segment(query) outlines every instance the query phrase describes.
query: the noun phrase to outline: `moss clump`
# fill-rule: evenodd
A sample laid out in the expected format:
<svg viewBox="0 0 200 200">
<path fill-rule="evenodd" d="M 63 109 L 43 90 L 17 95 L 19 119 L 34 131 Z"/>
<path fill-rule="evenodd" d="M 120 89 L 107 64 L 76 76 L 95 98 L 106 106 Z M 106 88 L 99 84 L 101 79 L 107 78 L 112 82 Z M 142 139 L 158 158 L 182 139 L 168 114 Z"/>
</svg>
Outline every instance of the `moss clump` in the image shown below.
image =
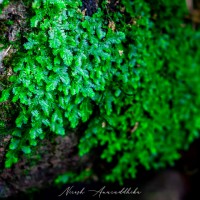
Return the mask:
<svg viewBox="0 0 200 200">
<path fill-rule="evenodd" d="M 193 31 L 191 24 L 184 24 L 184 17 L 187 12 L 183 1 L 145 1 L 141 0 L 129 1 L 123 1 L 114 7 L 115 12 L 111 12 L 111 8 L 106 1 L 102 2 L 96 13 L 91 16 L 87 16 L 80 10 L 82 6 L 81 1 L 68 0 L 54 1 L 35 0 L 31 5 L 30 32 L 26 37 L 28 41 L 24 44 L 24 48 L 17 52 L 13 61 L 13 69 L 16 74 L 9 79 L 13 84 L 3 91 L 1 101 L 8 100 L 19 103 L 21 109 L 16 120 L 16 127 L 12 134 L 12 138 L 7 156 L 6 167 L 9 167 L 18 160 L 21 151 L 27 154 L 31 154 L 34 147 L 38 145 L 40 139 L 45 138 L 50 132 L 59 135 L 64 135 L 84 122 L 86 130 L 80 134 L 79 151 L 81 155 L 92 153 L 93 149 L 102 146 L 101 158 L 108 163 L 112 161 L 112 166 L 101 176 L 108 181 L 118 181 L 122 183 L 124 178 L 135 177 L 138 165 L 143 165 L 147 169 L 164 167 L 166 163 L 172 164 L 174 160 L 180 157 L 178 151 L 186 148 L 195 138 L 199 137 L 200 117 L 198 110 L 200 102 L 200 90 L 199 77 L 200 53 L 199 49 L 200 31 Z M 64 180 L 73 180 L 74 174 L 70 173 L 68 178 L 64 175 Z M 83 180 L 87 171 L 83 171 L 77 179 Z M 57 181 L 58 182 L 63 180 L 61 175 Z"/>
</svg>

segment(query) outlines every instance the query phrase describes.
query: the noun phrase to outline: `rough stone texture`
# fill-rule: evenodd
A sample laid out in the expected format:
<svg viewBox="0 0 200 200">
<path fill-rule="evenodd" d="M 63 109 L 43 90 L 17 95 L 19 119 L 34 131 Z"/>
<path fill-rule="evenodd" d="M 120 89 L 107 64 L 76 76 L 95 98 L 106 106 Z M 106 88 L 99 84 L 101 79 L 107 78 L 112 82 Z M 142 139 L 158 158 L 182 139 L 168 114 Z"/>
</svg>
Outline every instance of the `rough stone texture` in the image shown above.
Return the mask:
<svg viewBox="0 0 200 200">
<path fill-rule="evenodd" d="M 36 189 L 41 189 L 45 186 L 52 185 L 53 180 L 60 174 L 67 172 L 69 170 L 75 170 L 80 168 L 82 164 L 87 163 L 87 157 L 80 158 L 77 154 L 76 145 L 77 147 L 77 141 L 76 137 L 73 133 L 65 137 L 57 136 L 51 143 L 48 139 L 41 142 L 41 146 L 28 158 L 24 158 L 10 169 L 5 169 L 1 164 L 0 183 L 0 198 L 3 198 L 15 195 L 20 192 L 25 192 L 29 189 L 38 188 Z M 7 140 L 7 144 L 11 137 L 6 136 L 3 140 Z M 0 151 L 0 155 L 6 153 Z"/>
<path fill-rule="evenodd" d="M 18 34 L 24 29 L 23 31 L 26 31 L 26 22 L 27 13 L 26 8 L 22 1 L 11 2 L 7 7 L 6 6 L 3 10 L 0 16 L 0 37 L 7 41 L 12 42 L 18 40 L 17 35 Z M 3 64 L 3 59 L 6 57 L 8 57 L 17 50 L 13 49 L 12 45 L 7 46 L 9 47 L 5 47 L 5 49 L 0 51 L 0 75 L 5 75 L 7 70 Z M 9 20 L 13 22 L 13 24 L 9 25 L 4 22 L 8 21 Z M 1 43 L 0 45 L 1 49 L 3 47 Z"/>
</svg>

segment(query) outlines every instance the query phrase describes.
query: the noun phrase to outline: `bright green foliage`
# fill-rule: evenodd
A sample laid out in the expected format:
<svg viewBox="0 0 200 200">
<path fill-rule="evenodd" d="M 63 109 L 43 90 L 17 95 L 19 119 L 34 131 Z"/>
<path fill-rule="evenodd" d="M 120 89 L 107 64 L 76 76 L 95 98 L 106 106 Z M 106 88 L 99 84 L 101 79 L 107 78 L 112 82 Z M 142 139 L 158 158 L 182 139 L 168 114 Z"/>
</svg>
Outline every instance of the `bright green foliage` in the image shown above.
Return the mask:
<svg viewBox="0 0 200 200">
<path fill-rule="evenodd" d="M 2 10 L 5 6 L 9 4 L 9 0 L 3 0 L 2 4 L 1 2 L 0 5 L 0 15 L 2 11 Z"/>
<path fill-rule="evenodd" d="M 112 71 L 112 65 L 117 63 L 116 67 L 120 68 L 120 62 L 116 62 L 118 56 L 117 46 L 125 36 L 122 32 L 114 32 L 110 29 L 104 30 L 102 22 L 103 18 L 100 10 L 92 17 L 83 16 L 80 10 L 80 1 L 34 1 L 32 5 L 35 15 L 30 20 L 33 31 L 28 38 L 28 42 L 24 44 L 25 52 L 18 52 L 14 60 L 14 67 L 13 69 L 16 74 L 9 78 L 12 83 L 12 87 L 3 91 L 1 101 L 5 101 L 10 97 L 13 102 L 19 102 L 21 111 L 16 120 L 16 130 L 11 134 L 15 136 L 17 131 L 18 142 L 11 140 L 9 156 L 15 155 L 17 150 L 21 150 L 25 153 L 30 153 L 30 147 L 25 147 L 25 143 L 34 144 L 40 138 L 44 138 L 47 130 L 59 135 L 65 135 L 65 129 L 70 127 L 75 128 L 81 121 L 86 122 L 92 113 L 93 105 L 98 102 L 104 91 L 106 86 L 113 80 L 115 70 Z M 5 164 L 9 167 L 12 163 L 10 158 Z"/>
<path fill-rule="evenodd" d="M 91 170 L 86 170 L 88 169 L 84 170 L 77 176 L 77 174 L 73 172 L 68 172 L 64 174 L 60 175 L 55 179 L 55 183 L 58 184 L 62 183 L 63 184 L 68 183 L 72 183 L 76 182 L 85 181 L 90 178 L 93 174 Z"/>
<path fill-rule="evenodd" d="M 192 141 L 199 136 L 200 122 L 200 115 L 198 111 L 200 104 L 200 86 L 199 82 L 200 70 L 200 32 L 192 30 L 191 25 L 182 26 L 186 10 L 181 0 L 170 1 L 140 0 L 131 1 L 123 0 L 120 6 L 125 6 L 125 14 L 118 11 L 104 15 L 108 12 L 106 2 L 92 17 L 84 16 L 79 9 L 81 5 L 81 1 L 69 0 L 35 0 L 32 5 L 34 15 L 30 20 L 32 32 L 28 35 L 28 41 L 24 46 L 25 50 L 18 52 L 14 60 L 14 74 L 10 79 L 13 85 L 3 92 L 1 102 L 9 99 L 19 103 L 21 111 L 16 120 L 16 126 L 7 156 L 6 164 L 7 168 L 17 161 L 19 152 L 22 151 L 26 154 L 30 154 L 33 147 L 50 132 L 64 136 L 69 128 L 75 128 L 82 122 L 88 123 L 87 130 L 81 136 L 79 145 L 80 155 L 88 154 L 100 146 L 102 146 L 101 158 L 107 162 L 112 162 L 115 166 L 102 176 L 106 181 L 118 181 L 122 183 L 124 178 L 134 178 L 139 164 L 147 169 L 164 167 L 166 163 L 172 164 L 175 159 L 179 158 L 178 150 L 187 148 Z M 57 183 L 74 180 L 74 172 L 57 178 Z M 117 29 L 113 30 L 107 26 L 111 19 L 116 25 Z M 84 172 L 75 180 L 84 180 Z M 157 20 L 153 17 L 157 15 Z"/>
<path fill-rule="evenodd" d="M 110 174 L 106 174 L 105 179 L 109 181 L 118 181 L 122 183 L 124 178 L 135 177 L 137 165 L 142 164 L 147 169 L 164 167 L 166 163 L 173 164 L 174 160 L 180 157 L 177 150 L 188 147 L 189 143 L 199 136 L 200 120 L 200 115 L 198 109 L 200 105 L 200 77 L 200 32 L 193 31 L 190 25 L 182 27 L 183 19 L 186 9 L 182 8 L 180 1 L 170 2 L 158 2 L 151 1 L 148 3 L 139 0 L 132 3 L 129 1 L 124 1 L 124 5 L 131 18 L 137 22 L 129 28 L 121 21 L 125 31 L 127 40 L 124 44 L 123 62 L 121 66 L 122 73 L 116 73 L 115 80 L 110 87 L 110 90 L 105 91 L 104 97 L 101 101 L 100 108 L 102 115 L 92 120 L 87 129 L 79 144 L 80 154 L 83 155 L 91 151 L 92 148 L 102 145 L 104 148 L 101 158 L 109 162 L 116 162 L 116 166 L 112 169 Z M 150 17 L 154 14 L 160 15 L 156 21 Z M 173 10 L 176 10 L 177 16 L 171 15 Z M 117 157 L 117 162 L 112 159 Z M 152 5 L 154 10 L 150 10 Z"/>
</svg>

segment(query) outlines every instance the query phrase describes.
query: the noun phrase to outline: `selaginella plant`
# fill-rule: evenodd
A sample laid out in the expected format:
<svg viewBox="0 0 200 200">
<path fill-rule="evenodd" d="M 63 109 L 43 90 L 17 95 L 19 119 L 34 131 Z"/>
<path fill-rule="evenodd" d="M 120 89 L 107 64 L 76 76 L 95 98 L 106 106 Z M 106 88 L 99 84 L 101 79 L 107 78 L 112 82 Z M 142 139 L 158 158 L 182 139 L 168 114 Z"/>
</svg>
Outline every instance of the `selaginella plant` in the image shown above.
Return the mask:
<svg viewBox="0 0 200 200">
<path fill-rule="evenodd" d="M 98 11 L 93 17 L 84 16 L 80 9 L 80 1 L 34 1 L 32 7 L 35 14 L 30 20 L 32 31 L 27 38 L 28 42 L 24 44 L 24 51 L 16 53 L 14 60 L 14 65 L 13 69 L 15 73 L 10 79 L 12 86 L 3 91 L 1 101 L 5 101 L 10 97 L 12 102 L 19 102 L 21 110 L 16 120 L 16 128 L 12 133 L 13 137 L 10 144 L 10 150 L 7 154 L 6 166 L 8 167 L 13 163 L 17 162 L 17 154 L 21 151 L 27 154 L 31 153 L 31 146 L 36 146 L 38 142 L 38 138 L 44 138 L 47 131 L 51 131 L 59 135 L 65 135 L 65 127 L 75 128 L 81 120 L 85 123 L 92 113 L 94 104 L 98 104 L 108 83 L 112 81 L 114 74 L 111 66 L 116 62 L 119 52 L 113 49 L 119 49 L 118 45 L 124 37 L 123 32 L 115 32 L 110 29 L 105 31 L 102 22 L 102 12 Z"/>
<path fill-rule="evenodd" d="M 183 24 L 183 20 L 186 10 L 180 1 L 162 1 L 158 2 L 153 0 L 147 2 L 143 0 L 128 1 L 124 0 L 115 7 L 115 12 L 110 12 L 109 2 L 103 1 L 97 11 L 91 16 L 86 16 L 84 10 L 81 11 L 81 0 L 36 0 L 31 4 L 30 33 L 26 34 L 27 41 L 22 48 L 15 53 L 12 64 L 14 73 L 9 79 L 11 83 L 8 88 L 3 90 L 1 102 L 8 100 L 18 104 L 19 108 L 19 114 L 16 119 L 16 126 L 12 133 L 12 137 L 4 166 L 8 167 L 17 162 L 21 151 L 26 154 L 30 154 L 39 141 L 51 133 L 62 135 L 67 134 L 69 129 L 75 129 L 80 123 L 85 123 L 87 127 L 84 133 L 80 133 L 79 150 L 80 155 L 91 154 L 93 149 L 102 146 L 101 158 L 107 162 L 113 162 L 114 167 L 107 170 L 103 177 L 106 181 L 118 181 L 122 183 L 124 178 L 135 178 L 138 165 L 143 165 L 146 169 L 163 167 L 167 163 L 171 163 L 181 155 L 177 152 L 181 149 L 186 149 L 195 138 L 199 137 L 200 117 L 198 110 L 200 102 L 199 70 L 200 60 L 199 31 L 193 31 L 191 25 Z M 174 15 L 170 14 L 177 7 L 179 11 Z M 83 172 L 77 180 L 84 179 Z M 60 176 L 56 182 L 64 181 Z M 69 177 L 74 178 L 71 173 Z M 162 7 L 163 11 L 158 11 Z"/>
</svg>

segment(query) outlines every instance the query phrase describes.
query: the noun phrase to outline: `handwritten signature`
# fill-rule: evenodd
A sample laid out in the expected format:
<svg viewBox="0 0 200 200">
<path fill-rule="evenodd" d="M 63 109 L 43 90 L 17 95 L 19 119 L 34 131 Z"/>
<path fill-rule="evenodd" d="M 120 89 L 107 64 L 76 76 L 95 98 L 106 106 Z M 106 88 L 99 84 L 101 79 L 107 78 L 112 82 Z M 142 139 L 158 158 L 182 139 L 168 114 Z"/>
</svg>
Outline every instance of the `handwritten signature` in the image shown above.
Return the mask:
<svg viewBox="0 0 200 200">
<path fill-rule="evenodd" d="M 138 187 L 133 189 L 130 186 L 129 188 L 123 187 L 122 189 L 118 190 L 111 190 L 113 191 L 107 190 L 106 186 L 104 186 L 98 190 L 86 190 L 86 188 L 84 187 L 81 189 L 77 190 L 76 191 L 74 186 L 69 186 L 71 187 L 67 187 L 60 195 L 57 196 L 63 196 L 63 195 L 67 196 L 72 195 L 83 195 L 87 192 L 88 192 L 92 193 L 92 196 L 99 196 L 97 197 L 101 198 L 101 195 L 137 195 L 141 194 L 141 191 L 139 191 Z"/>
</svg>

